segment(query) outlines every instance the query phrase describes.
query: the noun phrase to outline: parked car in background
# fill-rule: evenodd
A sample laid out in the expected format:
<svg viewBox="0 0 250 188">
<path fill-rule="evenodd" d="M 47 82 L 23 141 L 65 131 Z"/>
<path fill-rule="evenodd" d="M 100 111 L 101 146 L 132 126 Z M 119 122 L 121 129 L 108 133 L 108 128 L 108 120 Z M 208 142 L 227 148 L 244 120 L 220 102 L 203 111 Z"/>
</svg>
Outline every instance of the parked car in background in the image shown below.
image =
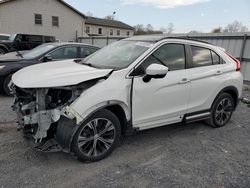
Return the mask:
<svg viewBox="0 0 250 188">
<path fill-rule="evenodd" d="M 10 39 L 10 35 L 8 34 L 1 34 L 0 32 L 0 40 L 9 40 Z"/>
<path fill-rule="evenodd" d="M 99 50 L 99 47 L 81 43 L 46 43 L 48 44 L 43 44 L 31 50 L 26 52 L 23 54 L 19 52 L 14 52 L 0 56 L 0 86 L 2 90 L 6 95 L 11 95 L 8 85 L 10 83 L 12 75 L 17 71 L 25 67 L 36 64 L 45 62 L 62 60 L 69 59 L 84 58 L 98 50 Z"/>
<path fill-rule="evenodd" d="M 110 154 L 119 142 L 121 135 L 175 123 L 187 123 L 204 120 L 213 127 L 221 127 L 227 124 L 237 106 L 242 92 L 243 78 L 240 69 L 240 62 L 221 48 L 204 42 L 188 39 L 159 36 L 139 36 L 122 40 L 111 44 L 79 62 L 69 61 L 42 64 L 28 67 L 19 71 L 13 75 L 13 87 L 15 92 L 14 109 L 18 113 L 19 124 L 23 133 L 37 143 L 36 148 L 42 151 L 53 151 L 54 148 L 73 153 L 82 161 L 95 161 L 103 159 Z"/>
<path fill-rule="evenodd" d="M 18 50 L 18 51 L 29 50 L 35 48 L 35 47 L 44 43 L 48 43 L 55 42 L 55 37 L 53 36 L 36 35 L 26 34 L 12 34 L 14 35 L 10 35 L 8 39 L 7 38 L 3 40 L 4 39 L 0 39 L 0 55 L 2 54 L 6 54 L 6 53 Z"/>
</svg>

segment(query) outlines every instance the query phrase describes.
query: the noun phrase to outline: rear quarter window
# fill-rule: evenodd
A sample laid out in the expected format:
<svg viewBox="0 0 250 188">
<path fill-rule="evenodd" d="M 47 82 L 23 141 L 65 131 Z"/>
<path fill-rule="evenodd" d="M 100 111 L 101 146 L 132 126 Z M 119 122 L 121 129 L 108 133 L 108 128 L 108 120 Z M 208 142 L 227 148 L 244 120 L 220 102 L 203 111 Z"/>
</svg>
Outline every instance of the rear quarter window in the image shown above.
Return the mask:
<svg viewBox="0 0 250 188">
<path fill-rule="evenodd" d="M 192 56 L 193 63 L 193 67 L 198 67 L 209 66 L 213 64 L 213 62 L 211 52 L 209 49 L 201 47 L 193 46 L 191 46 Z"/>
</svg>

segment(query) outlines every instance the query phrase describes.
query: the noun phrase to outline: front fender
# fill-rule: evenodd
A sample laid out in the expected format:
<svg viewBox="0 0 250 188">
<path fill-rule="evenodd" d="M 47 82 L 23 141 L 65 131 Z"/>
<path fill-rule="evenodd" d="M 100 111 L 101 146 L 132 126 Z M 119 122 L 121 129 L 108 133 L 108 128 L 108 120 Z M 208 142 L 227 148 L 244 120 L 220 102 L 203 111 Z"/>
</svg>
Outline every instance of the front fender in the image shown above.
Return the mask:
<svg viewBox="0 0 250 188">
<path fill-rule="evenodd" d="M 104 101 L 93 106 L 89 108 L 82 114 L 77 113 L 77 111 L 76 111 L 71 107 L 70 106 L 66 107 L 66 109 L 64 113 L 64 116 L 71 119 L 76 118 L 76 124 L 79 125 L 83 122 L 89 117 L 96 112 L 109 106 L 115 105 L 119 105 L 124 110 L 126 117 L 127 121 L 131 120 L 131 114 L 129 108 L 124 102 L 117 100 L 111 100 L 107 101 Z"/>
</svg>

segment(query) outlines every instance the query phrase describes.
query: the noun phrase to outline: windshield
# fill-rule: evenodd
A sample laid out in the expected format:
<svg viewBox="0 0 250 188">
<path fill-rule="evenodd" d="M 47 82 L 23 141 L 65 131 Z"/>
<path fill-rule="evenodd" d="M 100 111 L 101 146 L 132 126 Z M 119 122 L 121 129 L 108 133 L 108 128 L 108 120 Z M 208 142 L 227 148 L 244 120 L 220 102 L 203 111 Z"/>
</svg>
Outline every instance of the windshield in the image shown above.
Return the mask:
<svg viewBox="0 0 250 188">
<path fill-rule="evenodd" d="M 119 70 L 127 67 L 132 63 L 141 55 L 154 44 L 152 43 L 145 42 L 131 41 L 119 41 L 114 43 L 113 43 L 102 49 L 98 51 L 84 60 L 84 63 L 89 64 L 90 64 L 95 67 L 100 68 L 110 68 L 115 70 Z"/>
<path fill-rule="evenodd" d="M 45 44 L 41 45 L 29 51 L 24 54 L 23 53 L 23 57 L 27 59 L 31 59 L 39 56 L 46 52 L 47 52 L 55 47 L 55 45 L 51 44 Z"/>
<path fill-rule="evenodd" d="M 11 34 L 9 38 L 10 41 L 14 41 L 14 40 L 16 36 L 16 34 Z"/>
</svg>

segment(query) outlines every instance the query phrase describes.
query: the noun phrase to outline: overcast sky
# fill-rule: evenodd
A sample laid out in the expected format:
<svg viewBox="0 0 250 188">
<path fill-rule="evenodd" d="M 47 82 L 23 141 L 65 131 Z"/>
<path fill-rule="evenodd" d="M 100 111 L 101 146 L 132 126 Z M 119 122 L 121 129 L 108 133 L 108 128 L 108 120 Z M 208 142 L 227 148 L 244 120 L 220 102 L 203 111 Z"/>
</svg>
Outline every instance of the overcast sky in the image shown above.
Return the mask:
<svg viewBox="0 0 250 188">
<path fill-rule="evenodd" d="M 175 28 L 174 32 L 182 33 L 183 32 L 188 32 L 192 30 L 196 30 L 204 32 L 209 32 L 214 28 L 219 26 L 223 27 L 235 20 L 240 21 L 250 29 L 250 0 L 64 0 L 68 3 L 85 14 L 91 12 L 94 16 L 102 18 L 107 15 L 111 15 L 116 10 L 116 14 L 115 18 L 132 26 L 139 24 L 151 24 L 156 29 L 166 26 L 170 23 L 173 23 Z"/>
</svg>

